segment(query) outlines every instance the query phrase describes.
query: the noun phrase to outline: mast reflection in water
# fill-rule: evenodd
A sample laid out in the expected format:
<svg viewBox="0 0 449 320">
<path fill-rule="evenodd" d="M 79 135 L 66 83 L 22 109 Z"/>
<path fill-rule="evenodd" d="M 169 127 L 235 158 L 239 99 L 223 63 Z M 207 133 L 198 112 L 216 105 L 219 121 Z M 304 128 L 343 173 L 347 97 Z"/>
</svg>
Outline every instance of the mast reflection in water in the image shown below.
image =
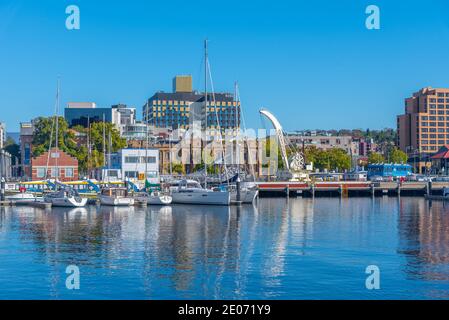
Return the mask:
<svg viewBox="0 0 449 320">
<path fill-rule="evenodd" d="M 401 198 L 372 198 L 260 199 L 256 206 L 231 207 L 174 205 L 170 207 L 126 208 L 114 207 L 89 207 L 70 210 L 60 208 L 47 211 L 28 207 L 0 208 L 0 299 L 290 299 L 424 299 L 449 297 L 449 209 L 442 203 L 434 202 L 431 207 L 423 198 Z M 381 269 L 381 290 L 367 290 L 365 286 L 365 267 L 375 264 Z M 66 275 L 65 270 L 68 265 L 78 265 L 81 276 L 81 290 L 68 290 L 65 286 Z"/>
</svg>

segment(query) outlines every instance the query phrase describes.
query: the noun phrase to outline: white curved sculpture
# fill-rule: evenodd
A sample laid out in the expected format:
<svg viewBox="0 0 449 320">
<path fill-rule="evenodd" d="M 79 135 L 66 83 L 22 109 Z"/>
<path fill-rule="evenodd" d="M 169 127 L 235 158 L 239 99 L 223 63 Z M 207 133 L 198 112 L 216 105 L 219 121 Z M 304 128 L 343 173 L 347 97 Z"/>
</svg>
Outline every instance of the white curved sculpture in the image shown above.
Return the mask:
<svg viewBox="0 0 449 320">
<path fill-rule="evenodd" d="M 300 152 L 295 153 L 292 157 L 292 161 L 290 163 L 287 156 L 286 148 L 287 144 L 285 140 L 284 133 L 281 124 L 273 114 L 267 110 L 262 109 L 258 112 L 263 115 L 270 120 L 276 132 L 280 147 L 282 160 L 285 168 L 289 171 L 295 176 L 294 172 L 299 172 L 303 170 L 305 165 L 304 157 L 302 153 Z"/>
<path fill-rule="evenodd" d="M 260 113 L 269 119 L 273 126 L 276 132 L 277 137 L 280 145 L 281 151 L 281 155 L 285 169 L 290 170 L 290 165 L 287 157 L 285 137 L 284 136 L 282 127 L 280 123 L 272 113 L 267 110 L 261 108 Z"/>
</svg>

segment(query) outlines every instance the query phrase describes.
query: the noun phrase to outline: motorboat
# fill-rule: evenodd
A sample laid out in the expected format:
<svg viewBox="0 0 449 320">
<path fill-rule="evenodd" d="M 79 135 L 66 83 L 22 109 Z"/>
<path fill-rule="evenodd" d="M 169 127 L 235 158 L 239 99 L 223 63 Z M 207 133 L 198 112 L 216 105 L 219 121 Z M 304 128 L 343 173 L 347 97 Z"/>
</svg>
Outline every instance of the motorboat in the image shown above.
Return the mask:
<svg viewBox="0 0 449 320">
<path fill-rule="evenodd" d="M 149 205 L 168 205 L 172 203 L 172 196 L 169 195 L 158 191 L 156 191 L 149 193 L 143 192 L 136 194 L 135 197 L 136 200 L 141 202 L 145 202 Z"/>
<path fill-rule="evenodd" d="M 119 187 L 108 187 L 102 189 L 99 198 L 101 205 L 116 206 L 130 206 L 134 205 L 135 199 L 129 196 L 128 193 L 127 188 Z"/>
<path fill-rule="evenodd" d="M 203 188 L 200 183 L 194 180 L 181 180 L 171 184 L 170 189 L 173 203 L 184 204 L 212 205 L 230 205 L 230 192 L 221 190 L 212 190 Z"/>
<path fill-rule="evenodd" d="M 48 193 L 44 195 L 44 202 L 50 203 L 55 207 L 82 207 L 86 206 L 87 202 L 87 198 L 81 198 L 79 194 L 74 189 L 68 188 L 64 188 L 57 191 Z"/>
<path fill-rule="evenodd" d="M 28 192 L 22 192 L 7 196 L 6 195 L 5 200 L 10 201 L 16 204 L 26 204 L 32 202 L 42 202 L 44 198 L 40 197 L 39 197 L 32 193 Z"/>
</svg>

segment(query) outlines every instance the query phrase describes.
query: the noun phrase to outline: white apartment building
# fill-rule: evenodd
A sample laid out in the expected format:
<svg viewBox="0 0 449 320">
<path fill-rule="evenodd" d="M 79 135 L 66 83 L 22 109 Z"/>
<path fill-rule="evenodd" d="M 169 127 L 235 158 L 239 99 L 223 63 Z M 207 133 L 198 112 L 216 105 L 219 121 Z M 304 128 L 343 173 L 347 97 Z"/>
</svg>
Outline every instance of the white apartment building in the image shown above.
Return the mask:
<svg viewBox="0 0 449 320">
<path fill-rule="evenodd" d="M 110 164 L 102 170 L 102 176 L 104 180 L 119 180 L 128 179 L 134 181 L 141 180 L 139 181 L 145 180 L 145 175 L 150 183 L 159 183 L 159 150 L 157 149 L 149 148 L 148 150 L 144 149 L 121 149 L 118 153 L 111 155 Z"/>
</svg>

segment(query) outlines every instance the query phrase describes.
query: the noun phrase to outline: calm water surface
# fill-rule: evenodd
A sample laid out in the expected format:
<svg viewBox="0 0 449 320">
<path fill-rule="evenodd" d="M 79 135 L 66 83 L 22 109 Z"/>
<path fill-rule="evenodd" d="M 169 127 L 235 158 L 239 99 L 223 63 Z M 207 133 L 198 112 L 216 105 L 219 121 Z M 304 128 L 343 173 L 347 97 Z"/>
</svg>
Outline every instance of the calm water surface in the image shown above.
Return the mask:
<svg viewBox="0 0 449 320">
<path fill-rule="evenodd" d="M 89 207 L 85 209 L 54 209 L 50 211 L 25 207 L 0 209 L 0 299 L 266 299 L 449 299 L 449 207 L 440 202 L 435 202 L 430 206 L 423 198 L 372 198 L 260 199 L 256 205 L 239 208 L 210 207 L 175 205 L 171 207 L 123 208 Z M 369 265 L 378 265 L 381 273 L 381 290 L 370 290 L 365 289 L 365 268 Z M 65 286 L 66 275 L 65 270 L 68 265 L 78 265 L 81 273 L 81 289 L 76 291 L 67 290 Z"/>
</svg>

